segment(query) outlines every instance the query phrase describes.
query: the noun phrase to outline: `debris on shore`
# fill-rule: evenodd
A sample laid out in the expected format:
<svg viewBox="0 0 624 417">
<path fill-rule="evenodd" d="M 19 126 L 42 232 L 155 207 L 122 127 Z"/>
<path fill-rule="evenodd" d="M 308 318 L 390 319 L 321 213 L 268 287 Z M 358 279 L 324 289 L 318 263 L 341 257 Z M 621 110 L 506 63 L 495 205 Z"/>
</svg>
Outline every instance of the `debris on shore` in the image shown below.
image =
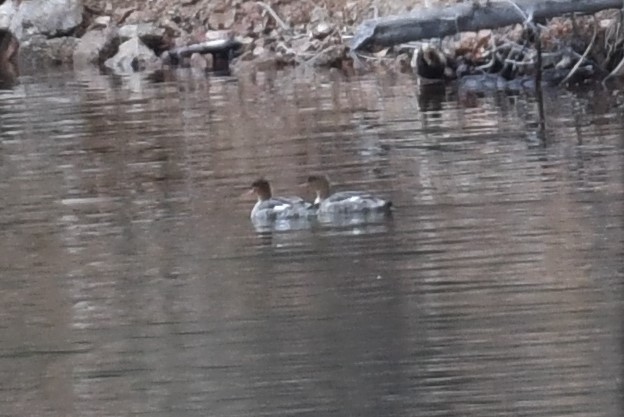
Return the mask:
<svg viewBox="0 0 624 417">
<path fill-rule="evenodd" d="M 4 34 L 0 43 L 0 58 L 4 66 L 17 61 L 21 69 L 70 64 L 76 69 L 94 66 L 119 74 L 184 67 L 202 71 L 248 72 L 277 70 L 288 67 L 334 68 L 346 74 L 380 70 L 415 73 L 425 82 L 441 82 L 466 78 L 468 85 L 479 85 L 478 76 L 484 85 L 504 86 L 512 80 L 525 80 L 539 72 L 543 82 L 550 84 L 571 84 L 622 76 L 624 72 L 624 18 L 620 0 L 598 0 L 588 3 L 589 16 L 568 15 L 551 17 L 535 6 L 537 0 L 470 0 L 460 4 L 408 10 L 392 18 L 378 18 L 378 11 L 362 1 L 330 0 L 320 4 L 290 0 L 253 1 L 237 0 L 189 0 L 185 1 L 157 0 L 148 7 L 141 2 L 126 2 L 119 0 L 33 0 L 26 2 L 7 0 L 0 7 L 0 30 Z M 489 7 L 500 15 L 505 27 L 484 28 L 483 16 L 491 16 Z M 570 9 L 563 0 L 551 2 L 562 10 Z M 461 13 L 471 13 L 475 21 L 466 21 Z M 621 10 L 601 10 L 619 3 Z M 435 18 L 442 19 L 440 25 L 435 26 Z M 449 16 L 456 20 L 449 23 Z"/>
</svg>

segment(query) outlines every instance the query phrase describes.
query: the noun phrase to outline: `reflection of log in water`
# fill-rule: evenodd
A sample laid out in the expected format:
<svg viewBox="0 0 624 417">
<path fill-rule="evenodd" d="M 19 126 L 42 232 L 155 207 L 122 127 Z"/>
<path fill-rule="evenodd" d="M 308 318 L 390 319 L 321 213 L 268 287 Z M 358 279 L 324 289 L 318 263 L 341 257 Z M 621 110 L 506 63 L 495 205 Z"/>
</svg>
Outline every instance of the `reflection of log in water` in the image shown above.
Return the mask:
<svg viewBox="0 0 624 417">
<path fill-rule="evenodd" d="M 538 25 L 534 25 L 535 33 L 535 42 L 537 54 L 536 55 L 535 72 L 536 70 L 535 83 L 535 89 L 538 111 L 538 115 L 539 133 L 543 136 L 545 129 L 545 121 L 543 100 L 542 89 L 542 49 L 540 29 Z"/>
<path fill-rule="evenodd" d="M 19 47 L 19 43 L 12 33 L 6 30 L 0 29 L 0 88 L 12 88 L 16 83 L 19 75 L 16 60 L 17 62 L 17 58 Z"/>
</svg>

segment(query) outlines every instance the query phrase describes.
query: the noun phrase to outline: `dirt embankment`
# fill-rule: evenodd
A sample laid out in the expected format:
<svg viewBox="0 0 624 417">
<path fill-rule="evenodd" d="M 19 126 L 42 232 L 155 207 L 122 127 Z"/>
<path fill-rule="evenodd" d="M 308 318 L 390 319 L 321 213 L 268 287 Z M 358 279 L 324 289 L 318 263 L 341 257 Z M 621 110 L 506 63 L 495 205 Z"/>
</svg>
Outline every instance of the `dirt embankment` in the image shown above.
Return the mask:
<svg viewBox="0 0 624 417">
<path fill-rule="evenodd" d="M 349 40 L 360 23 L 372 17 L 402 14 L 425 7 L 453 6 L 462 1 L 424 0 L 419 1 L 395 0 L 327 0 L 320 2 L 308 0 L 56 0 L 52 3 L 43 0 L 31 0 L 31 5 L 38 2 L 50 10 L 49 23 L 40 8 L 34 8 L 43 29 L 32 34 L 33 22 L 25 19 L 22 25 L 17 25 L 21 62 L 34 69 L 47 65 L 72 64 L 76 69 L 96 65 L 117 73 L 158 70 L 173 67 L 190 67 L 203 71 L 232 69 L 236 72 L 277 69 L 288 66 L 335 68 L 346 73 L 381 68 L 404 72 L 415 72 L 424 79 L 444 80 L 476 75 L 495 75 L 486 82 L 503 85 L 509 80 L 531 76 L 537 65 L 536 39 L 541 39 L 546 80 L 555 83 L 563 81 L 582 82 L 600 73 L 601 77 L 615 70 L 624 73 L 624 33 L 621 13 L 613 12 L 575 19 L 564 17 L 536 23 L 542 26 L 537 35 L 535 23 L 458 35 L 440 40 L 367 48 L 366 52 L 348 50 Z M 19 0 L 7 0 L 0 7 L 0 21 L 15 9 L 24 8 L 26 3 Z M 486 8 L 492 6 L 492 0 L 467 0 L 466 7 Z M 65 26 L 54 28 L 48 24 L 63 21 Z M 79 9 L 78 18 L 64 12 Z M 11 15 L 24 17 L 25 13 Z"/>
<path fill-rule="evenodd" d="M 309 0 L 269 0 L 263 1 L 231 0 L 156 0 L 152 1 L 98 0 L 85 0 L 85 6 L 88 28 L 100 16 L 110 16 L 113 23 L 119 26 L 135 24 L 153 24 L 166 30 L 165 44 L 161 49 L 182 47 L 229 35 L 234 36 L 243 44 L 232 64 L 235 69 L 268 69 L 303 64 L 319 67 L 336 67 L 348 70 L 351 63 L 346 57 L 346 41 L 356 25 L 363 20 L 374 16 L 406 12 L 415 7 L 422 7 L 428 4 L 446 4 L 446 1 L 426 0 L 394 0 L 381 2 L 368 0 L 327 0 L 320 2 Z M 180 64 L 210 69 L 215 63 L 211 56 L 196 57 L 183 60 Z"/>
</svg>

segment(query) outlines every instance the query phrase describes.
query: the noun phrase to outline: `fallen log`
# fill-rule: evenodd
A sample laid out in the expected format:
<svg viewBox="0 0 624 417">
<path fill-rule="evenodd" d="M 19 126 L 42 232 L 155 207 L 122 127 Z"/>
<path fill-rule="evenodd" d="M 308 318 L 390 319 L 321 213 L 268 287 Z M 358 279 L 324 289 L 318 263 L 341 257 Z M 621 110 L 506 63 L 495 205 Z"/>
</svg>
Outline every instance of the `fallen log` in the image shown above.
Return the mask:
<svg viewBox="0 0 624 417">
<path fill-rule="evenodd" d="M 166 64 L 175 65 L 180 65 L 181 59 L 191 57 L 194 53 L 203 54 L 212 54 L 213 58 L 213 71 L 229 73 L 229 66 L 230 62 L 239 50 L 242 45 L 238 40 L 231 38 L 226 38 L 207 41 L 200 43 L 173 49 L 165 52 L 161 57 L 162 61 Z"/>
<path fill-rule="evenodd" d="M 167 51 L 172 59 L 177 59 L 185 57 L 190 57 L 193 53 L 208 54 L 206 53 L 217 54 L 222 53 L 226 54 L 237 49 L 241 46 L 240 42 L 234 39 L 218 39 L 173 49 Z"/>
<path fill-rule="evenodd" d="M 350 43 L 350 49 L 354 51 L 368 48 L 374 45 L 383 46 L 390 46 L 423 39 L 440 38 L 458 33 L 498 28 L 525 22 L 527 17 L 537 20 L 551 18 L 571 13 L 591 14 L 608 9 L 623 9 L 624 0 L 518 0 L 486 1 L 472 0 L 474 1 L 443 8 L 431 8 L 415 10 L 405 16 L 395 16 L 366 20 L 358 26 Z"/>
</svg>

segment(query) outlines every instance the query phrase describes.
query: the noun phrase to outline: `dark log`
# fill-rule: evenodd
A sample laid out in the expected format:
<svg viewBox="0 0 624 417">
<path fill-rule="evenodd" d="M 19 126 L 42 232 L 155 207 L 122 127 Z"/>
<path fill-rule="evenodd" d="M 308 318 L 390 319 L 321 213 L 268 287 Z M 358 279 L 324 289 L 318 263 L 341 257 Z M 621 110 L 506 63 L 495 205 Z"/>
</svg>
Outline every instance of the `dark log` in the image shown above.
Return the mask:
<svg viewBox="0 0 624 417">
<path fill-rule="evenodd" d="M 591 14 L 608 9 L 622 9 L 624 5 L 624 0 L 512 0 L 523 11 L 524 15 L 511 2 L 498 0 L 496 1 L 474 0 L 468 2 L 444 8 L 431 8 L 415 10 L 408 14 L 367 20 L 358 26 L 352 39 L 350 45 L 351 50 L 365 49 L 373 45 L 390 46 L 423 39 L 440 38 L 462 32 L 497 28 L 525 22 L 527 16 L 535 20 L 550 18 L 572 13 L 585 14 Z"/>
<path fill-rule="evenodd" d="M 207 53 L 216 54 L 224 54 L 229 55 L 231 51 L 234 51 L 241 47 L 241 43 L 239 41 L 232 39 L 219 39 L 217 40 L 209 41 L 170 50 L 169 54 L 172 58 L 177 59 L 190 56 L 194 53 L 207 54 Z"/>
</svg>

